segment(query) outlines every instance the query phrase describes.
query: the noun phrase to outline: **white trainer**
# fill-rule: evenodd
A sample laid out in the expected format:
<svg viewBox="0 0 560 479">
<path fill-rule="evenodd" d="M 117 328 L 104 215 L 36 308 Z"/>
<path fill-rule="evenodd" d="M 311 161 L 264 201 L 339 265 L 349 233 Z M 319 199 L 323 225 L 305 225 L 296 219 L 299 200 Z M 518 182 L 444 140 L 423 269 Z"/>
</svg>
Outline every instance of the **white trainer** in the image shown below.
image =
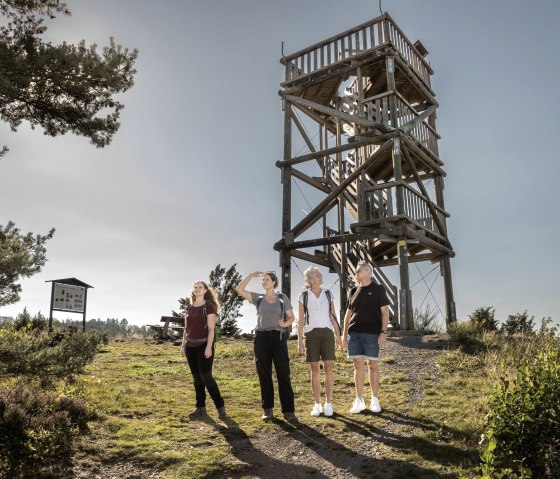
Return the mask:
<svg viewBox="0 0 560 479">
<path fill-rule="evenodd" d="M 372 397 L 370 405 L 370 410 L 375 413 L 380 413 L 382 409 L 380 405 L 380 403 L 377 397 L 373 396 Z"/>
<path fill-rule="evenodd" d="M 324 415 L 329 417 L 333 415 L 333 408 L 331 403 L 325 402 L 324 409 Z"/>
<path fill-rule="evenodd" d="M 361 412 L 366 409 L 366 407 L 363 399 L 357 397 L 354 401 L 352 407 L 349 412 L 353 414 L 357 414 Z"/>
<path fill-rule="evenodd" d="M 313 408 L 310 413 L 311 416 L 315 416 L 316 417 L 320 415 L 323 411 L 322 405 L 319 403 L 315 403 L 314 407 Z"/>
</svg>

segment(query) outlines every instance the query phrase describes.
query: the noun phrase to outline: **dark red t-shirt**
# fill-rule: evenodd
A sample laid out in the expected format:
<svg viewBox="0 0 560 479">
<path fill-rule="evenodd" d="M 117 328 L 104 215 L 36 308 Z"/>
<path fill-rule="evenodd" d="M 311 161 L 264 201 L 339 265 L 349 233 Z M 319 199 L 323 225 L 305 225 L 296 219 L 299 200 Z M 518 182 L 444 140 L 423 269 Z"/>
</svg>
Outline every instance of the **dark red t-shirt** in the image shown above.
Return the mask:
<svg viewBox="0 0 560 479">
<path fill-rule="evenodd" d="M 194 306 L 189 306 L 186 319 L 186 332 L 187 338 L 196 339 L 206 339 L 208 336 L 207 321 L 204 315 L 203 306 L 196 307 Z M 207 315 L 216 314 L 217 309 L 215 304 L 207 302 Z M 199 342 L 191 342 L 187 340 L 187 346 L 199 346 L 205 343 Z"/>
</svg>

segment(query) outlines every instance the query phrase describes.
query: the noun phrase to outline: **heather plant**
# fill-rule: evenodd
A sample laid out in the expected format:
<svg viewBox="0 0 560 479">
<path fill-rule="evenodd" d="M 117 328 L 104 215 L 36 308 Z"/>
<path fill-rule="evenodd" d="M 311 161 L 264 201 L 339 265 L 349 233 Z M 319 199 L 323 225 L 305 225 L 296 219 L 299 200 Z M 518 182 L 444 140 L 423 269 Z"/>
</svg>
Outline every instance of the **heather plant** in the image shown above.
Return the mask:
<svg viewBox="0 0 560 479">
<path fill-rule="evenodd" d="M 19 380 L 10 389 L 0 389 L 0 471 L 0 479 L 11 479 L 21 477 L 30 478 L 41 477 L 64 469 L 70 463 L 72 443 L 75 436 L 87 431 L 88 412 L 84 400 L 46 392 L 30 383 Z"/>
</svg>

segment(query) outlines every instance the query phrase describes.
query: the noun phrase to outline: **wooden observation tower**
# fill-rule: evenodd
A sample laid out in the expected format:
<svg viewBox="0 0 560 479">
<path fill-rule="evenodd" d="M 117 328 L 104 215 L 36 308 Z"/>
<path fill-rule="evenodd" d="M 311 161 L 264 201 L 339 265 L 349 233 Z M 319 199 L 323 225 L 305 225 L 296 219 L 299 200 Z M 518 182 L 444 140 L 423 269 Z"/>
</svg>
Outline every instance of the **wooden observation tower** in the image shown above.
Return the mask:
<svg viewBox="0 0 560 479">
<path fill-rule="evenodd" d="M 456 321 L 450 262 L 454 254 L 447 232 L 444 198 L 444 178 L 446 174 L 439 156 L 436 117 L 437 102 L 429 80 L 433 71 L 425 59 L 427 51 L 420 42 L 412 43 L 386 12 L 377 18 L 282 58 L 281 62 L 285 67 L 285 79 L 281 86 L 284 114 L 284 156 L 277 164 L 282 173 L 283 197 L 282 239 L 274 245 L 280 253 L 284 293 L 291 295 L 291 258 L 297 258 L 326 267 L 339 274 L 342 308 L 358 261 L 365 260 L 374 265 L 376 281 L 386 288 L 389 297 L 392 323 L 401 329 L 412 329 L 412 298 L 409 281 L 409 263 L 424 261 L 439 263 L 444 285 L 447 323 Z M 296 225 L 292 223 L 292 178 L 310 186 L 319 201 Z M 398 288 L 392 285 L 381 268 L 392 265 L 399 265 L 400 284 Z M 297 142 L 305 145 L 306 153 L 293 155 L 292 149 Z M 322 236 L 312 235 L 311 226 L 321 226 Z"/>
</svg>

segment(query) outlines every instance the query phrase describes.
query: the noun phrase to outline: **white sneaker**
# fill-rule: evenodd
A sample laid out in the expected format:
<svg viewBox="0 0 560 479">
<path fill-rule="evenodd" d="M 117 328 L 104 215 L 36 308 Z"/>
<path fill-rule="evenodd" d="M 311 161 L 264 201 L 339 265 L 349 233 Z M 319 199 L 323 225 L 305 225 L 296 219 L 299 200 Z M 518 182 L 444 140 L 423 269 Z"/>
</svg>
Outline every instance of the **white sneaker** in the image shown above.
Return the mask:
<svg viewBox="0 0 560 479">
<path fill-rule="evenodd" d="M 373 395 L 371 401 L 370 406 L 370 410 L 375 413 L 380 413 L 382 409 L 379 402 L 378 398 L 374 396 Z"/>
<path fill-rule="evenodd" d="M 314 407 L 313 408 L 310 413 L 311 416 L 315 416 L 316 417 L 320 415 L 323 411 L 322 405 L 319 403 L 315 403 Z"/>
<path fill-rule="evenodd" d="M 329 417 L 333 415 L 333 408 L 331 403 L 325 402 L 324 409 L 324 415 Z"/>
<path fill-rule="evenodd" d="M 366 409 L 366 407 L 363 399 L 361 398 L 356 398 L 353 403 L 352 407 L 349 412 L 353 414 L 357 414 L 361 412 Z"/>
</svg>

